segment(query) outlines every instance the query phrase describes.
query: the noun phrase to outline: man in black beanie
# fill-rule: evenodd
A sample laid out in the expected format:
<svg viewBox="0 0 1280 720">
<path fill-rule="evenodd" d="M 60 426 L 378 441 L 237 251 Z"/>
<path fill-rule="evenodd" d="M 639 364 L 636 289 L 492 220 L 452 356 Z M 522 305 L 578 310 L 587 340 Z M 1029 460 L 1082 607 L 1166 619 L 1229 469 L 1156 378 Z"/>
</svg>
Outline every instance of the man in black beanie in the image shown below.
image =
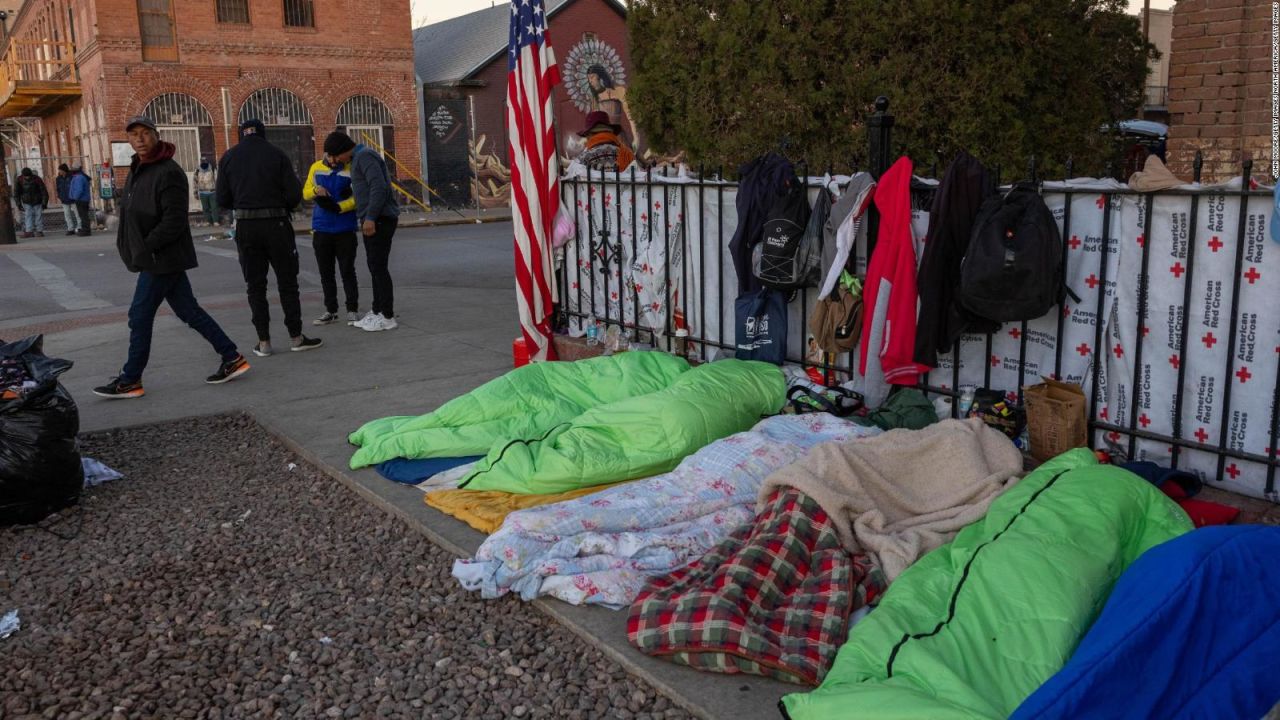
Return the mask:
<svg viewBox="0 0 1280 720">
<path fill-rule="evenodd" d="M 325 152 L 339 162 L 351 164 L 352 188 L 356 202 L 356 214 L 364 241 L 366 258 L 372 279 L 373 298 L 370 313 L 353 325 L 370 333 L 398 328 L 393 305 L 393 286 L 388 267 L 392 240 L 398 225 L 399 209 L 386 165 L 379 152 L 362 144 L 358 145 L 344 132 L 333 132 L 325 140 Z"/>
<path fill-rule="evenodd" d="M 240 143 L 227 151 L 219 162 L 216 185 L 217 205 L 233 210 L 235 221 L 234 234 L 258 342 L 252 351 L 259 357 L 271 356 L 269 307 L 266 296 L 268 267 L 274 270 L 285 323 L 291 339 L 291 351 L 304 351 L 319 347 L 323 341 L 303 336 L 298 282 L 299 260 L 290 214 L 302 201 L 302 185 L 287 155 L 265 139 L 265 128 L 261 120 L 251 119 L 240 124 Z"/>
</svg>

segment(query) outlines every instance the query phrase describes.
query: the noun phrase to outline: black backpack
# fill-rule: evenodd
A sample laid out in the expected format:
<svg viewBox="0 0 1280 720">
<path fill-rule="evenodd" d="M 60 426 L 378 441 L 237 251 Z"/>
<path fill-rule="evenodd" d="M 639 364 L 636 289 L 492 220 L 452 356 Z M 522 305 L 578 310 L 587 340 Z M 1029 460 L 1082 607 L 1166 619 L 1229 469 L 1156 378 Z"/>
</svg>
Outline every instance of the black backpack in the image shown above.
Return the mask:
<svg viewBox="0 0 1280 720">
<path fill-rule="evenodd" d="M 753 274 L 764 286 L 780 290 L 789 290 L 816 285 L 821 272 L 822 231 L 826 218 L 820 205 L 826 193 L 820 193 L 818 211 L 811 213 L 807 198 L 807 191 L 797 178 L 792 178 L 783 194 L 779 196 L 770 209 L 763 227 L 761 240 L 753 250 Z M 812 220 L 819 215 L 824 215 L 815 226 Z M 825 213 L 829 214 L 830 202 L 828 197 Z"/>
<path fill-rule="evenodd" d="M 1002 195 L 993 195 L 983 203 L 974 224 L 973 234 L 961 266 L 958 300 L 965 309 L 980 317 L 1000 322 L 1030 320 L 1044 316 L 1055 305 L 1062 301 L 1064 291 L 1063 242 L 1054 217 L 1035 188 L 1029 184 L 1018 184 Z"/>
</svg>

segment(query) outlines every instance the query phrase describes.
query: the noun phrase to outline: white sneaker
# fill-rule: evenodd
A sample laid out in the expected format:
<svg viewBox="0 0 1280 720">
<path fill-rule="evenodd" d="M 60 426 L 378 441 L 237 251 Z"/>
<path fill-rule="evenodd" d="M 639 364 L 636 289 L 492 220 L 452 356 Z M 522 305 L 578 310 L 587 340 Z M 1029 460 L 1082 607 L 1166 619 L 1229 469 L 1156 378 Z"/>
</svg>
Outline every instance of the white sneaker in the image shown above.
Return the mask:
<svg viewBox="0 0 1280 720">
<path fill-rule="evenodd" d="M 366 323 L 358 327 L 369 332 L 373 332 L 396 329 L 398 324 L 395 318 L 387 318 L 380 314 L 376 314 Z"/>
<path fill-rule="evenodd" d="M 349 322 L 349 324 L 357 328 L 363 329 L 377 317 L 371 310 L 358 320 Z"/>
<path fill-rule="evenodd" d="M 347 312 L 347 320 L 346 324 L 349 326 L 354 326 L 362 320 L 362 316 L 359 315 L 358 312 Z"/>
</svg>

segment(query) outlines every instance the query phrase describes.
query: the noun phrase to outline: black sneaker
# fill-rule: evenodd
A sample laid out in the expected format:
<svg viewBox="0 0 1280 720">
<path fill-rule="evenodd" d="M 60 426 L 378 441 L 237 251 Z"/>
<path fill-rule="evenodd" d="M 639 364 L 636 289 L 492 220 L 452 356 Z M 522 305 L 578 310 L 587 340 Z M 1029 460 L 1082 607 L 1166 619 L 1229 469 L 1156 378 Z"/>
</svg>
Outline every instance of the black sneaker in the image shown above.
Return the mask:
<svg viewBox="0 0 1280 720">
<path fill-rule="evenodd" d="M 111 399 L 124 399 L 139 398 L 144 396 L 145 392 L 140 382 L 131 382 L 133 383 L 122 382 L 118 376 L 112 379 L 107 385 L 101 386 L 93 389 L 93 393 L 100 397 Z"/>
<path fill-rule="evenodd" d="M 323 340 L 319 338 L 309 338 L 302 335 L 300 341 L 294 341 L 290 349 L 291 352 L 301 352 L 318 348 L 323 344 Z"/>
<path fill-rule="evenodd" d="M 206 384 L 222 384 L 230 381 L 242 375 L 249 370 L 251 366 L 242 355 L 238 355 L 235 359 L 228 361 L 222 363 L 217 372 L 206 378 Z"/>
</svg>

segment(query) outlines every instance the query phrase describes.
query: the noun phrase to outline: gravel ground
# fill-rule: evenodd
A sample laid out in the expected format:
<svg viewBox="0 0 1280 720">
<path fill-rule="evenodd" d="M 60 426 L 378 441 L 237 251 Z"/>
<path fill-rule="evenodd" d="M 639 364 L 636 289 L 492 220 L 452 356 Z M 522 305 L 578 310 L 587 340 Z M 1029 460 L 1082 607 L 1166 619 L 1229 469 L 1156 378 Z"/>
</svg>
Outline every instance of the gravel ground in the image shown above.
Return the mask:
<svg viewBox="0 0 1280 720">
<path fill-rule="evenodd" d="M 123 472 L 127 477 L 87 492 L 80 509 L 62 513 L 51 528 L 72 540 L 39 530 L 0 530 L 0 614 L 17 607 L 23 628 L 0 644 L 0 718 L 377 718 L 686 718 L 688 714 L 543 614 L 513 598 L 487 602 L 461 590 L 448 574 L 453 557 L 295 456 L 247 417 L 235 416 L 109 432 L 85 438 L 84 452 Z"/>
</svg>

